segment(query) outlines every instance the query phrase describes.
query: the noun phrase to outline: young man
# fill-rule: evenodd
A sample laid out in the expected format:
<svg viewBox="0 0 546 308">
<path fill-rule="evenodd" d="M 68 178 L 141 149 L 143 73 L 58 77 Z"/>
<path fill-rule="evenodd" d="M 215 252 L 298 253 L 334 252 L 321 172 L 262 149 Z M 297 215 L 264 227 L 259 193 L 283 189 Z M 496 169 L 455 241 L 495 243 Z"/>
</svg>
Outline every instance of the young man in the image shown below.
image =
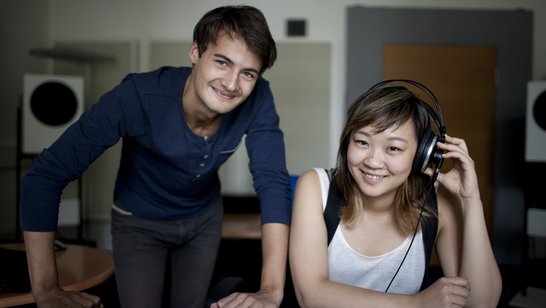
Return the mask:
<svg viewBox="0 0 546 308">
<path fill-rule="evenodd" d="M 247 6 L 225 6 L 213 10 L 204 15 L 195 27 L 193 43 L 188 53 L 193 68 L 164 67 L 152 72 L 128 75 L 120 84 L 106 94 L 50 147 L 40 154 L 22 184 L 22 223 L 34 298 L 40 307 L 64 303 L 70 306 L 100 306 L 100 298 L 89 294 L 65 292 L 58 284 L 53 248 L 60 194 L 67 183 L 78 178 L 85 169 L 108 148 L 122 139 L 122 153 L 115 188 L 112 215 L 112 240 L 119 297 L 123 307 L 162 307 L 163 287 L 166 267 L 171 270 L 169 306 L 174 307 L 203 307 L 212 275 L 221 236 L 222 207 L 218 169 L 238 147 L 244 134 L 256 192 L 260 200 L 262 220 L 263 267 L 260 290 L 256 293 L 235 293 L 221 300 L 219 304 L 260 303 L 266 306 L 279 306 L 283 297 L 289 221 L 289 177 L 286 169 L 283 138 L 269 85 L 260 75 L 276 60 L 276 47 L 263 14 L 255 8 Z"/>
</svg>

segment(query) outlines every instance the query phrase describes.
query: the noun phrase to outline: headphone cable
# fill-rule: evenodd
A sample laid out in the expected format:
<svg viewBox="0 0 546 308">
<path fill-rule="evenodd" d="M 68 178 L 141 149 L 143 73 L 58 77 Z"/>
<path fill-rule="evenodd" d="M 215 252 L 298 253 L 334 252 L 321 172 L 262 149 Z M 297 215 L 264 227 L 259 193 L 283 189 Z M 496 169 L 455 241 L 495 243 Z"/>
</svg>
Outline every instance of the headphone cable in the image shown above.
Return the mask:
<svg viewBox="0 0 546 308">
<path fill-rule="evenodd" d="M 437 168 L 434 173 L 432 177 L 432 181 L 429 187 L 425 196 L 425 200 L 423 204 L 421 207 L 419 215 L 411 241 L 408 248 L 407 249 L 402 260 L 384 292 L 387 293 L 391 285 L 396 277 L 402 266 L 411 248 L 417 233 L 422 217 L 424 209 L 426 205 L 426 197 L 431 191 L 433 187 L 438 175 L 439 169 Z"/>
</svg>

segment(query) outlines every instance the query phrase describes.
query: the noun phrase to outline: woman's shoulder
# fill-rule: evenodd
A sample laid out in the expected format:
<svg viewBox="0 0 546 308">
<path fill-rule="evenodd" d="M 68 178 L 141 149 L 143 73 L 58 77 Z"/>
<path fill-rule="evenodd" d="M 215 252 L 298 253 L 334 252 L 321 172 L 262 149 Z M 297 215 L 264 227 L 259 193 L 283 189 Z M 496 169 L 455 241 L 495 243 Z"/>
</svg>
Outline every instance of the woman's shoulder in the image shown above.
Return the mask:
<svg viewBox="0 0 546 308">
<path fill-rule="evenodd" d="M 326 169 L 316 167 L 318 168 L 311 168 L 306 170 L 298 177 L 298 181 L 308 183 L 312 182 L 319 183 L 316 181 L 320 181 L 323 177 L 328 177 Z"/>
<path fill-rule="evenodd" d="M 328 178 L 323 168 L 313 168 L 305 170 L 298 178 L 296 185 L 296 189 L 298 189 L 306 194 L 313 194 L 320 191 L 324 190 L 325 183 L 330 184 Z"/>
<path fill-rule="evenodd" d="M 297 188 L 307 195 L 313 195 L 320 196 L 320 203 L 323 209 L 326 203 L 327 198 L 330 184 L 330 180 L 327 171 L 329 169 L 319 168 L 313 168 L 307 170 L 300 175 L 298 179 Z"/>
</svg>

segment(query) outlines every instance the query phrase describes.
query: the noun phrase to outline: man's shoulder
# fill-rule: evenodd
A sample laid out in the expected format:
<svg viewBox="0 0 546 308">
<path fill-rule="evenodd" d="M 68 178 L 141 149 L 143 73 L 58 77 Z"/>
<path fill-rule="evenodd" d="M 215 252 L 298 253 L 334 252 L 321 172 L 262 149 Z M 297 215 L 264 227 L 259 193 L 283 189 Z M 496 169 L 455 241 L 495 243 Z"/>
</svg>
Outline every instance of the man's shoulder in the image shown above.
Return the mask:
<svg viewBox="0 0 546 308">
<path fill-rule="evenodd" d="M 273 103 L 273 97 L 272 92 L 270 88 L 269 82 L 264 78 L 260 77 L 257 81 L 252 92 L 247 99 L 247 101 L 252 101 L 252 104 L 243 104 L 245 108 L 255 109 L 259 109 L 266 103 Z"/>
<path fill-rule="evenodd" d="M 145 89 L 149 90 L 174 88 L 177 89 L 183 86 L 184 82 L 191 73 L 191 68 L 184 67 L 163 66 L 153 70 L 145 72 L 138 72 L 127 75 L 125 79 L 129 79 L 136 83 L 139 89 Z"/>
<path fill-rule="evenodd" d="M 270 86 L 270 84 L 268 80 L 263 77 L 259 77 L 256 83 L 255 88 L 258 89 L 262 90 L 265 89 L 269 90 Z"/>
</svg>

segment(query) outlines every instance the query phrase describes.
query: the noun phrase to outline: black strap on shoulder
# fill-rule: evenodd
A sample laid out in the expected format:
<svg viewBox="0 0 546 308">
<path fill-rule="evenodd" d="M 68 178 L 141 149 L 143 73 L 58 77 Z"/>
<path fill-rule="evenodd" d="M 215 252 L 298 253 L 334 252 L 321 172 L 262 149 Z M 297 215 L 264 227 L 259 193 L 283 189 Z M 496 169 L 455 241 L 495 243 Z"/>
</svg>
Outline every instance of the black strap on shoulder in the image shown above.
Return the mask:
<svg viewBox="0 0 546 308">
<path fill-rule="evenodd" d="M 331 182 L 331 170 L 326 170 L 327 173 L 330 180 L 330 182 L 327 201 L 325 209 L 323 213 L 327 229 L 328 237 L 328 244 L 330 243 L 339 224 L 340 220 L 340 211 L 341 195 L 338 190 L 336 185 Z"/>
<path fill-rule="evenodd" d="M 432 216 L 422 222 L 423 226 L 423 239 L 425 251 L 425 273 L 423 281 L 421 286 L 421 290 L 423 290 L 427 287 L 433 283 L 428 279 L 428 277 L 430 261 L 435 244 L 438 228 L 438 216 Z M 435 189 L 432 188 L 427 195 L 425 203 L 430 208 L 437 213 L 437 198 Z"/>
<path fill-rule="evenodd" d="M 426 255 L 427 265 L 428 267 L 428 262 L 432 254 L 433 248 L 436 240 L 438 227 L 438 221 L 437 217 L 431 217 L 424 222 L 423 235 L 424 242 Z M 431 208 L 435 212 L 437 212 L 437 200 L 436 193 L 433 188 L 431 192 L 427 195 L 426 202 L 427 206 Z"/>
</svg>

